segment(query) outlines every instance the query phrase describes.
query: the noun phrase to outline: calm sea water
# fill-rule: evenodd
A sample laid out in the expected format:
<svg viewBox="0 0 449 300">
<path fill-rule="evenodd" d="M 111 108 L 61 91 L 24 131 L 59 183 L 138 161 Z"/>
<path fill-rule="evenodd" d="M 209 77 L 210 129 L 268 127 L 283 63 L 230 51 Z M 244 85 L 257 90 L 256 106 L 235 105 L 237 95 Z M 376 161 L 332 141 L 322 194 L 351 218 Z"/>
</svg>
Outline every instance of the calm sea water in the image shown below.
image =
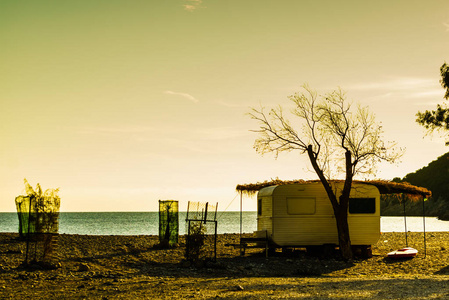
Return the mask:
<svg viewBox="0 0 449 300">
<path fill-rule="evenodd" d="M 159 221 L 157 212 L 85 212 L 81 213 L 67 212 L 60 213 L 59 229 L 59 233 L 74 234 L 97 235 L 158 235 L 158 227 Z M 218 222 L 218 233 L 240 233 L 240 212 L 217 212 Z M 381 232 L 404 232 L 405 226 L 403 217 L 381 217 Z M 18 218 L 16 213 L 0 213 L 0 232 L 18 232 Z M 433 217 L 427 217 L 425 220 L 425 229 L 427 232 L 436 231 L 449 231 L 449 221 L 441 221 Z M 244 233 L 251 233 L 256 230 L 257 226 L 256 221 L 256 212 L 243 212 L 243 218 L 242 227 Z M 423 232 L 423 217 L 407 217 L 406 221 L 407 231 L 418 232 Z M 185 212 L 179 212 L 179 234 L 185 234 Z"/>
<path fill-rule="evenodd" d="M 159 219 L 158 212 L 84 212 L 80 213 L 72 212 L 61 212 L 59 219 L 59 233 L 74 234 L 99 235 L 158 235 L 159 225 Z M 240 233 L 240 212 L 217 212 L 217 218 L 218 222 L 217 229 L 218 233 Z M 18 220 L 17 213 L 0 213 L 0 232 L 18 232 Z M 256 212 L 242 212 L 242 228 L 244 233 L 251 233 L 256 230 L 257 226 L 256 221 Z M 179 212 L 179 234 L 185 234 L 186 230 L 185 220 L 186 212 Z"/>
</svg>

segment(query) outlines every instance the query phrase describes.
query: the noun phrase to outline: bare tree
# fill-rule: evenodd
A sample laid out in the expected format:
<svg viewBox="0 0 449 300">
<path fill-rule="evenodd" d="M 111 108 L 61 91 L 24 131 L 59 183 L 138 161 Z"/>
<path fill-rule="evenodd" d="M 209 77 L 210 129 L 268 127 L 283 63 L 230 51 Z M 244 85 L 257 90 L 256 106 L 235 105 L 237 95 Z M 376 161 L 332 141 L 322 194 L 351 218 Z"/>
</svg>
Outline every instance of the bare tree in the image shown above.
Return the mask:
<svg viewBox="0 0 449 300">
<path fill-rule="evenodd" d="M 303 92 L 287 97 L 294 105 L 291 113 L 299 123 L 294 125 L 285 115 L 281 106 L 271 109 L 267 114 L 263 106 L 259 110 L 253 109 L 249 115 L 260 124 L 260 128 L 254 131 L 260 133 L 253 147 L 261 154 L 274 152 L 277 156 L 280 152 L 298 150 L 304 154 L 307 153 L 313 169 L 318 176 L 326 191 L 333 208 L 338 232 L 339 244 L 342 256 L 346 259 L 352 259 L 351 243 L 348 222 L 348 209 L 351 188 L 354 176 L 362 174 L 375 174 L 377 163 L 381 161 L 394 162 L 402 155 L 402 149 L 395 149 L 395 143 L 386 144 L 382 139 L 382 127 L 375 122 L 374 115 L 365 107 L 358 105 L 356 111 L 352 112 L 350 103 L 345 102 L 345 94 L 339 89 L 325 95 L 321 96 L 304 84 Z M 333 190 L 331 183 L 331 174 L 344 175 L 344 185 L 341 191 Z"/>
</svg>

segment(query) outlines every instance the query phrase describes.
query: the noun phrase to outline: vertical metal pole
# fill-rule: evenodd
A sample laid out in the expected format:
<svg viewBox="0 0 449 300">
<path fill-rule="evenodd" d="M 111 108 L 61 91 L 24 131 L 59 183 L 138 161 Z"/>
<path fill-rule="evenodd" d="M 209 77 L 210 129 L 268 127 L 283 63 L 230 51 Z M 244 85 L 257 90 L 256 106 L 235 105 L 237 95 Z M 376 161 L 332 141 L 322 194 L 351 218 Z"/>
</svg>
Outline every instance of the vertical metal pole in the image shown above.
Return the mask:
<svg viewBox="0 0 449 300">
<path fill-rule="evenodd" d="M 424 258 L 426 258 L 426 238 L 425 221 L 425 200 L 427 199 L 423 198 L 423 226 L 424 242 Z"/>
<path fill-rule="evenodd" d="M 215 239 L 214 250 L 215 254 L 214 261 L 216 261 L 217 257 L 217 233 L 218 221 L 216 219 L 218 207 L 218 201 L 215 208 L 214 224 L 215 222 Z"/>
<path fill-rule="evenodd" d="M 162 225 L 161 227 L 162 222 L 161 205 L 161 200 L 159 200 L 158 203 L 159 203 L 158 212 L 158 232 L 159 236 L 158 236 L 160 244 L 162 241 Z"/>
<path fill-rule="evenodd" d="M 190 201 L 188 201 L 187 211 L 186 216 L 186 222 L 189 218 L 189 213 Z"/>
<path fill-rule="evenodd" d="M 240 193 L 240 239 L 242 236 L 242 190 Z"/>
<path fill-rule="evenodd" d="M 408 238 L 407 231 L 406 216 L 405 198 L 403 195 L 402 197 L 404 212 L 404 219 L 405 231 L 406 243 L 406 247 L 408 247 Z"/>
<path fill-rule="evenodd" d="M 217 219 L 218 204 L 218 202 L 216 203 L 215 212 L 214 221 L 218 220 Z"/>
<path fill-rule="evenodd" d="M 214 221 L 215 225 L 215 230 L 214 245 L 214 261 L 218 260 L 217 259 L 217 226 L 218 222 L 216 220 Z"/>
<path fill-rule="evenodd" d="M 35 196 L 31 196 L 29 197 L 28 197 L 30 202 L 29 204 L 28 221 L 27 236 L 26 253 L 25 263 L 27 266 L 28 262 L 29 247 L 30 239 L 30 232 L 31 216 L 32 200 L 34 197 Z"/>
<path fill-rule="evenodd" d="M 186 246 L 186 257 L 188 261 L 190 258 L 190 229 L 191 225 L 190 220 L 187 220 L 187 224 L 188 228 L 187 229 Z"/>
<path fill-rule="evenodd" d="M 242 254 L 242 240 L 241 242 L 242 236 L 242 191 L 240 191 L 240 239 L 239 243 L 240 247 L 240 254 Z"/>
</svg>

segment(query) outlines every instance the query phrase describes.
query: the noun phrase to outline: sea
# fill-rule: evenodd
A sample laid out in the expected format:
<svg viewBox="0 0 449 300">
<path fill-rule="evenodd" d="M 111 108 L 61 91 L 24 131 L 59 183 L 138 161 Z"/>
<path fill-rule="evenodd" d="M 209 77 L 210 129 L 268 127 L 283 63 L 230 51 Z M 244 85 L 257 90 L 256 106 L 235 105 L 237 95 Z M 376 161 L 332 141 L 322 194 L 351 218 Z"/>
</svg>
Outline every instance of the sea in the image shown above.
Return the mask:
<svg viewBox="0 0 449 300">
<path fill-rule="evenodd" d="M 64 234 L 97 235 L 158 235 L 159 225 L 159 216 L 158 212 L 61 212 L 59 219 L 59 233 Z M 416 232 L 424 232 L 449 231 L 449 221 L 443 221 L 439 220 L 435 217 L 381 217 L 381 232 L 403 232 L 407 231 Z M 242 213 L 241 223 L 240 220 L 240 212 L 217 212 L 217 233 L 221 234 L 226 233 L 240 233 L 241 228 L 243 233 L 253 233 L 257 228 L 257 212 L 246 211 Z M 0 213 L 0 232 L 18 232 L 18 218 L 17 213 Z M 179 234 L 183 235 L 186 231 L 185 212 L 179 212 Z"/>
</svg>

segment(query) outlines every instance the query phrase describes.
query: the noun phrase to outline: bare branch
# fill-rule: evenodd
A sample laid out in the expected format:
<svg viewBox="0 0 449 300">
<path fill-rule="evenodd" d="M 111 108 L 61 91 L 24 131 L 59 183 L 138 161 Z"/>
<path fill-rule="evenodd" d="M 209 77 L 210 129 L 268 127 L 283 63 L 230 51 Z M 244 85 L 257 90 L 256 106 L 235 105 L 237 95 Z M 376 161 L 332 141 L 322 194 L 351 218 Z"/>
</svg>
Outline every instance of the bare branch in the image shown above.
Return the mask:
<svg viewBox="0 0 449 300">
<path fill-rule="evenodd" d="M 277 156 L 279 152 L 295 150 L 295 149 L 305 151 L 307 147 L 305 143 L 301 140 L 296 132 L 287 120 L 283 116 L 281 108 L 279 106 L 278 110 L 272 109 L 267 117 L 262 106 L 260 110 L 252 109 L 252 113 L 249 113 L 252 119 L 258 121 L 260 125 L 259 130 L 253 130 L 261 135 L 255 142 L 254 147 L 256 151 L 262 154 L 269 152 L 275 152 Z"/>
<path fill-rule="evenodd" d="M 379 161 L 395 162 L 403 153 L 402 149 L 397 150 L 394 143 L 385 144 L 381 137 L 383 133 L 381 126 L 375 122 L 374 115 L 365 107 L 358 106 L 355 112 L 351 111 L 352 105 L 346 101 L 344 92 L 339 89 L 320 97 L 315 91 L 304 85 L 302 92 L 289 96 L 288 99 L 294 104 L 294 108 L 291 112 L 299 122 L 296 126 L 285 116 L 281 106 L 271 109 L 267 114 L 262 106 L 259 110 L 253 109 L 249 115 L 259 123 L 259 129 L 254 131 L 260 134 L 254 145 L 255 150 L 262 154 L 272 152 L 277 155 L 281 152 L 286 151 L 299 150 L 304 154 L 311 145 L 313 156 L 319 168 L 329 179 L 338 175 L 350 173 L 354 176 L 358 174 L 374 174 Z M 350 170 L 347 166 L 348 159 L 345 153 L 350 153 Z"/>
</svg>

